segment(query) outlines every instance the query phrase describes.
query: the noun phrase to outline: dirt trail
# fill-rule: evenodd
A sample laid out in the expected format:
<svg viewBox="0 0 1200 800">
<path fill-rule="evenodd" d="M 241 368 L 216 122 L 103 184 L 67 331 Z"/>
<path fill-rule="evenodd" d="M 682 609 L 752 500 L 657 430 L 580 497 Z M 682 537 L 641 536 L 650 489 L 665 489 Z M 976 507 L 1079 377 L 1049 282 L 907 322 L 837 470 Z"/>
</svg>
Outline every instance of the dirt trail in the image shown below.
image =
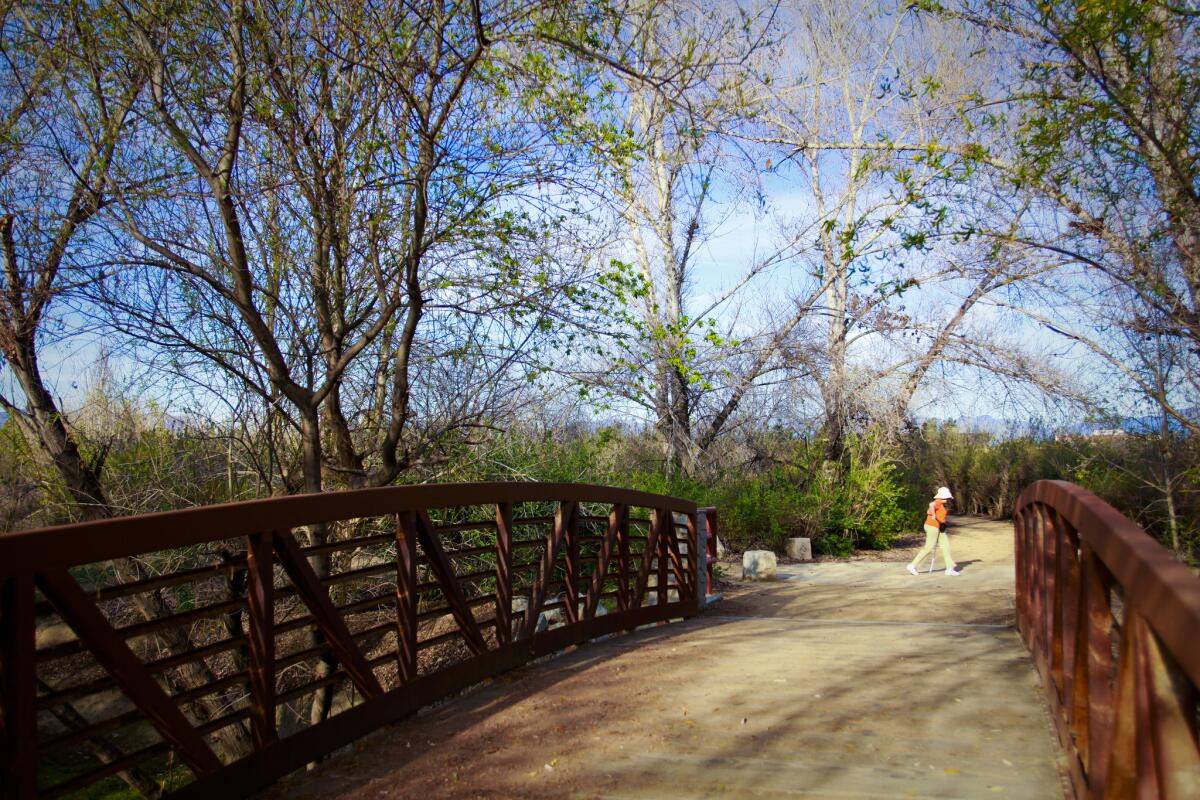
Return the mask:
<svg viewBox="0 0 1200 800">
<path fill-rule="evenodd" d="M 783 566 L 783 585 L 741 583 L 734 581 L 717 613 L 734 615 L 797 617 L 830 620 L 853 620 L 1015 625 L 1013 545 L 1011 524 L 975 518 L 951 518 L 949 531 L 952 553 L 963 575 L 947 578 L 939 548 L 933 573 L 928 575 L 929 559 L 920 564 L 922 575 L 915 579 L 902 568 L 917 552 L 922 541 L 881 554 L 873 553 L 864 558 Z M 740 567 L 729 566 L 726 572 L 735 579 L 740 573 Z"/>
<path fill-rule="evenodd" d="M 964 574 L 910 576 L 902 567 L 912 553 L 897 553 L 895 562 L 861 560 L 784 566 L 779 583 L 732 586 L 723 601 L 696 619 L 618 637 L 515 672 L 413 720 L 379 731 L 310 773 L 293 775 L 264 796 L 275 798 L 519 798 L 962 797 L 1063 798 L 1057 748 L 1034 670 L 1011 624 L 1013 575 L 1011 526 L 961 519 L 952 543 Z"/>
</svg>

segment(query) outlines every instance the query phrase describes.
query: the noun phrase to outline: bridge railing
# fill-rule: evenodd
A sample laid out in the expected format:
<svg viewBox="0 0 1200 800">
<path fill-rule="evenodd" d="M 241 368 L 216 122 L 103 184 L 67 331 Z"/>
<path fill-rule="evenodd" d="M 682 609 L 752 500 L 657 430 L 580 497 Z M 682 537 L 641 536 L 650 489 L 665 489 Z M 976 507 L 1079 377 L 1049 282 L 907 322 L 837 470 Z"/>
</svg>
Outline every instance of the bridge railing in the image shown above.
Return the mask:
<svg viewBox="0 0 1200 800">
<path fill-rule="evenodd" d="M 1200 796 L 1200 749 L 1197 744 L 1197 687 L 1200 683 L 1200 579 L 1139 527 L 1092 493 L 1064 481 L 1040 481 L 1027 488 L 1016 504 L 1015 535 L 1018 627 L 1040 670 L 1058 734 L 1066 752 L 1072 785 L 1077 797 L 1149 797 L 1180 798 Z"/>
<path fill-rule="evenodd" d="M 709 597 L 715 599 L 717 584 L 715 568 L 718 558 L 718 544 L 717 511 L 716 507 L 704 507 L 697 510 L 697 521 L 706 546 L 704 553 L 705 595 L 706 603 Z"/>
<path fill-rule="evenodd" d="M 136 787 L 164 788 L 180 797 L 242 796 L 388 722 L 529 660 L 596 637 L 694 614 L 703 603 L 703 539 L 693 503 L 660 495 L 581 484 L 490 483 L 397 487 L 278 498 L 0 535 L 0 700 L 3 712 L 3 797 L 61 797 L 100 781 L 122 779 Z"/>
</svg>

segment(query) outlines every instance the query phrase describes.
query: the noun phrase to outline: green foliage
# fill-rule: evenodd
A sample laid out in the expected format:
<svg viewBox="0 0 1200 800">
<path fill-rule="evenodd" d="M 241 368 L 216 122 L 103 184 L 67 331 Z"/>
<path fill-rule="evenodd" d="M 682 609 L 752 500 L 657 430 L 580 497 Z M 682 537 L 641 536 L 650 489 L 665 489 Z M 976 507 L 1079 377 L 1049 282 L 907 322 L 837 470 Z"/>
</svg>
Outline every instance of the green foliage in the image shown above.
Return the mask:
<svg viewBox="0 0 1200 800">
<path fill-rule="evenodd" d="M 931 423 L 909 432 L 896 444 L 869 430 L 848 435 L 844 462 L 827 462 L 822 436 L 778 429 L 744 432 L 715 446 L 697 474 L 688 477 L 664 466 L 661 445 L 650 431 L 553 423 L 542 427 L 512 427 L 478 440 L 446 445 L 435 471 L 412 470 L 404 476 L 410 482 L 513 480 L 598 483 L 682 497 L 718 508 L 722 538 L 733 551 L 762 547 L 782 552 L 788 537 L 810 537 L 816 553 L 843 557 L 857 549 L 888 549 L 900 533 L 918 531 L 927 501 L 938 485 L 949 485 L 956 495 L 956 513 L 1009 517 L 1021 490 L 1039 478 L 1067 479 L 1095 492 L 1192 562 L 1200 551 L 1200 503 L 1196 502 L 1200 480 L 1194 442 L 1183 436 L 1164 452 L 1155 438 L 1130 435 L 1061 437 L 1031 436 L 1004 438 Z M 137 413 L 125 408 L 78 421 L 84 456 L 92 462 L 103 457 L 102 483 L 113 507 L 134 514 L 260 496 L 262 488 L 239 463 L 245 455 L 229 446 L 221 431 L 185 427 L 152 411 Z M 13 419 L 0 427 L 0 494 L 3 498 L 6 530 L 73 520 L 75 508 L 57 475 L 31 447 Z M 1155 481 L 1165 467 L 1172 480 L 1172 507 Z"/>
<path fill-rule="evenodd" d="M 100 466 L 101 483 L 110 506 L 119 513 L 138 514 L 252 498 L 261 494 L 240 463 L 230 463 L 231 452 L 223 431 L 172 423 L 157 409 L 142 410 L 97 396 L 92 398 L 89 412 L 71 420 L 85 462 Z M 11 416 L 0 429 L 0 500 L 4 530 L 52 525 L 77 520 L 80 511 L 54 467 L 32 446 Z"/>
<path fill-rule="evenodd" d="M 553 433 L 511 430 L 461 454 L 463 458 L 442 480 L 497 480 L 510 479 L 599 483 L 688 498 L 702 505 L 718 506 L 722 538 L 733 551 L 756 547 L 783 550 L 786 539 L 802 535 L 813 539 L 816 552 L 843 556 L 856 548 L 886 549 L 901 530 L 918 525 L 916 505 L 910 504 L 893 464 L 871 456 L 879 443 L 870 435 L 851 440 L 849 465 L 844 469 L 823 463 L 823 441 L 775 431 L 762 434 L 749 449 L 760 451 L 750 466 L 727 459 L 711 464 L 703 475 L 689 477 L 663 468 L 660 445 L 647 435 L 606 426 L 597 430 Z"/>
<path fill-rule="evenodd" d="M 739 550 L 759 546 L 781 551 L 785 539 L 806 532 L 803 497 L 796 480 L 785 470 L 775 469 L 763 474 L 725 483 L 721 488 L 720 496 L 717 502 L 721 529 L 729 546 Z"/>
<path fill-rule="evenodd" d="M 951 425 L 927 424 L 906 437 L 903 443 L 906 467 L 901 480 L 912 498 L 926 497 L 933 486 L 948 485 L 954 491 L 956 512 L 1003 518 L 1011 515 L 1021 490 L 1040 479 L 1067 479 L 1095 493 L 1192 563 L 1200 552 L 1200 505 L 1196 499 L 1200 483 L 1195 442 L 1187 437 L 1178 437 L 1165 448 L 1157 437 L 1122 433 L 1050 437 L 1035 435 L 1001 438 L 985 433 L 964 432 Z M 1171 477 L 1170 505 L 1167 500 L 1165 475 Z"/>
<path fill-rule="evenodd" d="M 78 751 L 55 753 L 39 762 L 38 779 L 40 785 L 53 786 L 85 774 L 102 766 L 97 760 Z M 146 760 L 138 766 L 142 775 L 163 788 L 164 793 L 180 789 L 192 780 L 189 771 L 171 758 L 171 754 L 164 754 Z M 123 781 L 120 777 L 113 775 L 75 791 L 68 795 L 76 800 L 140 800 L 142 795 Z"/>
</svg>

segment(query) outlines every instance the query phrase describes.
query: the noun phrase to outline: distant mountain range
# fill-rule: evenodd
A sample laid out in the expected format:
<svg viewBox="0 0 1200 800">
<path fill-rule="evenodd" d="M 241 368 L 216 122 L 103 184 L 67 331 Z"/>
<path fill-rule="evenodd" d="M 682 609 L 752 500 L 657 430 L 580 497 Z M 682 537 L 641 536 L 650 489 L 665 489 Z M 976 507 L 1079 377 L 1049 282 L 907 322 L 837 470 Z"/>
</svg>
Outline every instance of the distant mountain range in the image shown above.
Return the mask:
<svg viewBox="0 0 1200 800">
<path fill-rule="evenodd" d="M 931 422 L 939 425 L 952 424 L 960 430 L 973 433 L 985 433 L 1003 437 L 1032 435 L 1037 436 L 1072 435 L 1083 436 L 1102 435 L 1106 433 L 1151 434 L 1158 433 L 1162 419 L 1157 415 L 1145 415 L 1106 420 L 1085 420 L 1064 425 L 1053 426 L 1041 420 L 1035 419 L 1017 420 L 999 418 L 991 415 L 960 416 L 956 419 L 928 418 L 919 420 L 921 424 Z M 1190 419 L 1200 421 L 1200 407 L 1185 409 L 1185 415 Z M 1181 431 L 1183 426 L 1172 418 L 1168 423 L 1173 431 Z"/>
<path fill-rule="evenodd" d="M 1142 435 L 1159 433 L 1161 426 L 1162 418 L 1158 415 L 1143 415 L 1107 421 L 1085 421 L 1067 426 L 1060 432 L 1081 435 L 1094 435 L 1099 433 L 1120 431 L 1125 433 Z M 1200 408 L 1184 409 L 1184 416 L 1191 420 L 1200 421 Z M 1173 431 L 1178 432 L 1183 430 L 1183 425 L 1173 418 L 1168 418 L 1168 426 Z"/>
<path fill-rule="evenodd" d="M 952 425 L 959 430 L 970 433 L 985 433 L 1002 437 L 1028 435 L 1044 431 L 1046 426 L 1038 420 L 1017 420 L 1005 419 L 989 415 L 976 415 L 974 416 L 964 416 L 952 419 L 942 418 L 918 418 L 917 422 L 922 425 L 931 423 L 940 426 Z"/>
</svg>

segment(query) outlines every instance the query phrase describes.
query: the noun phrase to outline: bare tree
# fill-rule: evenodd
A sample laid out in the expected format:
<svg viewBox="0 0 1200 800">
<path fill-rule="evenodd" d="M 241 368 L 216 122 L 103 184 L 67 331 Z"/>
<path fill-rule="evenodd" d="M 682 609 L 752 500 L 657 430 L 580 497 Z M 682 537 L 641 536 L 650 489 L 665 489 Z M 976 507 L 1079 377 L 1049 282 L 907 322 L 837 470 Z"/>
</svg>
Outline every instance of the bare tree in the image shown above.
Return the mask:
<svg viewBox="0 0 1200 800">
<path fill-rule="evenodd" d="M 420 365 L 456 349 L 496 345 L 471 319 L 500 316 L 535 327 L 575 275 L 557 276 L 533 217 L 536 184 L 562 178 L 571 161 L 555 166 L 550 125 L 573 113 L 564 102 L 535 105 L 538 92 L 546 99 L 546 81 L 512 63 L 515 44 L 529 40 L 542 12 L 538 8 L 483 13 L 471 4 L 441 6 L 428 16 L 398 4 L 334 14 L 332 9 L 236 3 L 193 21 L 200 31 L 221 31 L 218 38 L 181 33 L 160 39 L 135 26 L 136 61 L 151 75 L 151 106 L 146 115 L 166 145 L 145 157 L 171 162 L 183 177 L 171 193 L 124 194 L 118 224 L 144 248 L 125 269 L 113 272 L 100 299 L 135 334 L 235 376 L 292 429 L 301 449 L 298 472 L 286 479 L 284 490 L 319 491 L 327 485 L 383 486 L 420 459 L 432 429 L 417 422 Z M 509 92 L 516 110 L 490 103 L 495 92 Z M 542 142 L 528 136 L 530 124 L 547 126 Z M 501 357 L 494 376 L 501 381 L 512 358 Z M 389 33 L 397 29 L 413 33 L 398 44 Z M 213 69 L 196 72 L 190 66 L 207 58 Z M 529 337 L 514 336 L 504 346 L 521 344 Z M 522 269 L 525 256 L 542 267 Z"/>
<path fill-rule="evenodd" d="M 146 83 L 145 73 L 96 58 L 114 46 L 116 31 L 90 17 L 86 7 L 70 3 L 6 8 L 3 22 L 4 94 L 6 101 L 0 174 L 0 241 L 4 257 L 3 290 L 0 294 L 0 351 L 26 399 L 23 408 L 4 395 L 0 402 L 53 465 L 73 499 L 76 512 L 85 519 L 106 518 L 114 513 L 100 482 L 105 450 L 86 458 L 75 433 L 42 375 L 38 357 L 56 301 L 83 281 L 95 219 L 123 188 L 113 177 L 113 166 L 126 135 L 131 113 Z M 188 663 L 168 678 L 190 688 L 210 683 L 214 678 L 203 661 Z M 134 602 L 141 616 L 152 620 L 170 614 L 164 598 L 158 591 L 136 595 Z M 249 739 L 241 726 L 231 726 L 217 735 L 223 752 L 237 757 Z M 156 636 L 169 651 L 179 653 L 191 647 L 185 632 L 169 628 Z M 137 580 L 143 572 L 135 559 L 120 559 L 112 564 L 120 580 Z M 143 793 L 157 794 L 154 784 L 138 772 L 124 771 L 122 778 Z M 221 698 L 209 697 L 194 705 L 199 715 L 212 719 L 221 714 Z M 104 761 L 116 760 L 121 750 L 102 738 L 93 752 Z M 68 706 L 64 710 L 68 726 L 77 722 L 78 712 Z"/>
<path fill-rule="evenodd" d="M 981 126 L 1004 127 L 1011 135 L 978 150 L 976 161 L 1006 183 L 1008 192 L 1034 198 L 1034 215 L 1017 231 L 1002 231 L 1001 238 L 1018 245 L 1042 249 L 1048 259 L 1066 259 L 1084 270 L 1081 279 L 1101 292 L 1114 291 L 1137 302 L 1124 305 L 1125 317 L 1107 319 L 1145 337 L 1173 338 L 1194 351 L 1200 344 L 1200 196 L 1196 189 L 1200 167 L 1200 53 L 1195 6 L 1150 1 L 1125 14 L 1109 4 L 1032 3 L 1002 1 L 980 4 L 927 4 L 936 11 L 969 21 L 984 33 L 987 46 L 998 52 L 1017 52 L 1004 87 L 967 112 Z M 1151 382 L 1133 381 L 1178 424 L 1197 432 L 1197 420 L 1177 393 L 1162 393 Z M 1129 378 L 1127 365 L 1106 359 L 1117 373 Z M 1112 353 L 1107 343 L 1094 342 L 1096 354 Z M 1200 385 L 1189 376 L 1192 397 Z M 1075 330 L 1074 334 L 1087 339 L 1087 330 Z"/>
<path fill-rule="evenodd" d="M 767 113 L 752 138 L 775 149 L 774 170 L 793 179 L 811 195 L 808 205 L 791 213 L 792 225 L 814 232 L 815 245 L 800 261 L 819 294 L 813 318 L 822 322 L 806 331 L 822 339 L 821 345 L 796 350 L 817 385 L 829 463 L 841 462 L 852 419 L 881 421 L 894 436 L 913 398 L 935 365 L 985 343 L 967 336 L 970 312 L 985 298 L 1028 277 L 1029 268 L 988 247 L 945 234 L 948 219 L 969 230 L 974 213 L 963 153 L 975 147 L 959 110 L 962 97 L 974 96 L 985 79 L 987 64 L 978 60 L 961 25 L 922 20 L 903 5 L 819 2 L 794 11 L 787 19 L 795 28 L 776 63 Z M 913 304 L 918 288 L 923 297 L 941 296 L 938 304 Z"/>
<path fill-rule="evenodd" d="M 627 326 L 590 381 L 649 411 L 663 443 L 668 468 L 692 474 L 752 389 L 774 369 L 783 343 L 809 310 L 802 305 L 782 317 L 762 315 L 760 329 L 751 331 L 731 322 L 751 290 L 789 260 L 796 250 L 795 235 L 758 250 L 751 245 L 736 267 L 738 274 L 713 296 L 695 298 L 693 283 L 711 243 L 749 211 L 756 185 L 746 173 L 747 159 L 730 135 L 757 112 L 746 87 L 757 79 L 752 66 L 773 35 L 774 6 L 716 14 L 689 2 L 652 2 L 639 5 L 624 50 L 626 61 L 640 68 L 633 73 L 614 71 L 611 79 L 617 88 L 622 125 L 636 154 L 608 172 L 602 188 L 612 200 L 619 229 L 613 250 L 631 269 L 612 274 L 613 282 L 630 306 Z M 658 64 L 676 63 L 678 75 L 671 92 L 642 76 Z"/>
<path fill-rule="evenodd" d="M 75 56 L 75 51 L 103 49 L 105 32 L 93 29 L 83 20 L 84 10 L 71 4 L 44 8 L 13 6 L 4 9 L 3 72 L 5 102 L 0 157 L 0 241 L 4 262 L 0 310 L 0 350 L 24 398 L 24 404 L 0 394 L 1 404 L 52 463 L 85 519 L 109 515 L 100 480 L 101 458 L 86 459 L 42 373 L 38 352 L 48 323 L 53 324 L 53 303 L 63 290 L 81 277 L 72 264 L 92 218 L 113 198 L 110 173 L 114 152 L 145 79 L 137 72 L 88 71 Z M 61 102 L 66 111 L 51 108 Z"/>
</svg>

